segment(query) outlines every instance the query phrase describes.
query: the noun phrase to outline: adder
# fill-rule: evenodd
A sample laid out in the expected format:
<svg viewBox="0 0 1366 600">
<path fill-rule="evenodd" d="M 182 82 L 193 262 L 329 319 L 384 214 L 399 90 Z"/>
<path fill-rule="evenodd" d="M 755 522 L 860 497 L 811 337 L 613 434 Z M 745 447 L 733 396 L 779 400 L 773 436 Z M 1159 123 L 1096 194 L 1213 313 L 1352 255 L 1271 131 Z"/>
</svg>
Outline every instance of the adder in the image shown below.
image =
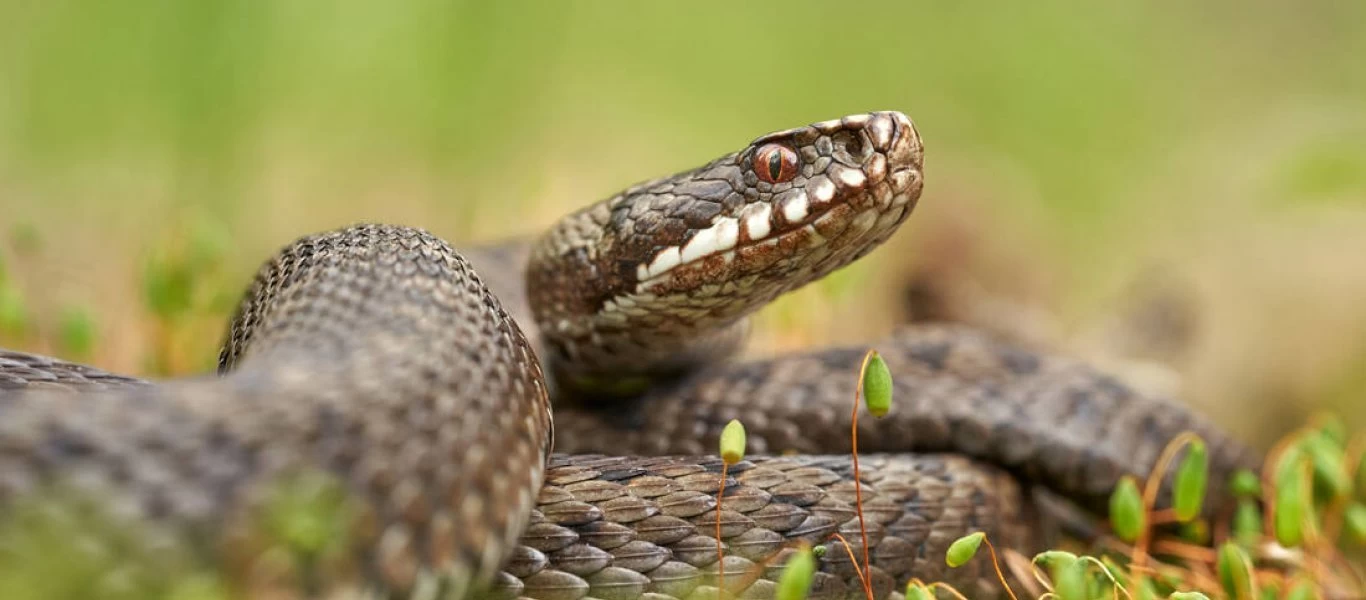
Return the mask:
<svg viewBox="0 0 1366 600">
<path fill-rule="evenodd" d="M 351 508 L 342 561 L 313 575 L 321 591 L 354 591 L 385 597 L 678 598 L 717 593 L 716 517 L 720 514 L 726 591 L 745 598 L 768 598 L 796 540 L 826 545 L 811 597 L 862 597 L 861 584 L 836 532 L 861 551 L 849 458 L 851 397 L 862 347 L 820 349 L 749 362 L 736 359 L 749 315 L 773 299 L 866 255 L 891 236 L 911 213 L 922 191 L 923 146 L 913 122 L 899 112 L 873 112 L 768 134 L 700 167 L 637 185 L 564 217 L 538 240 L 458 251 L 423 229 L 364 224 L 299 239 L 263 265 L 232 320 L 220 358 L 220 375 L 153 383 L 37 355 L 0 350 L 0 510 L 51 488 L 91 499 L 117 523 L 174 545 L 231 574 L 271 489 L 301 474 L 322 473 L 338 482 Z M 1145 475 L 1165 442 L 1183 430 L 1196 430 L 1210 442 L 1213 498 L 1223 498 L 1222 476 L 1256 461 L 1252 452 L 1179 404 L 1144 396 L 1081 362 L 1026 351 L 965 328 L 930 326 L 902 329 L 875 344 L 895 376 L 895 405 L 886 418 L 859 420 L 870 582 L 877 598 L 896 597 L 910 577 L 951 582 L 975 598 L 1001 593 L 993 572 L 979 561 L 950 571 L 942 556 L 952 539 L 980 529 L 1001 548 L 1036 550 L 1043 527 L 1030 490 L 1041 488 L 1098 511 L 1121 475 Z M 729 468 L 723 502 L 716 499 L 721 463 L 714 455 L 720 429 L 735 418 L 749 431 L 749 458 Z"/>
</svg>

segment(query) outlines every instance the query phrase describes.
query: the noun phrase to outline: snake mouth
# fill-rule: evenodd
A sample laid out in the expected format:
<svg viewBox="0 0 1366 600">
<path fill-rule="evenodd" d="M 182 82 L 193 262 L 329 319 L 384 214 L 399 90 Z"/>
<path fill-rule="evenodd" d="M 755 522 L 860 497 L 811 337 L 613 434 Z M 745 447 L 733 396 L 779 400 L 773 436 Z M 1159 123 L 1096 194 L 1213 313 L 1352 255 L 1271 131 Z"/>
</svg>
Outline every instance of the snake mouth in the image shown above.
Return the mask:
<svg viewBox="0 0 1366 600">
<path fill-rule="evenodd" d="M 826 244 L 832 237 L 849 230 L 870 231 L 878 221 L 879 211 L 872 208 L 861 210 L 851 203 L 821 205 L 811 212 L 809 203 L 788 203 L 776 215 L 767 203 L 749 205 L 760 207 L 746 220 L 726 219 L 709 229 L 700 231 L 682 247 L 674 246 L 660 252 L 650 264 L 638 266 L 638 291 L 648 291 L 672 283 L 681 287 L 712 281 L 724 281 L 728 271 L 750 272 L 776 263 L 781 259 Z M 908 197 L 903 196 L 900 206 L 887 205 L 889 209 L 905 206 Z"/>
</svg>

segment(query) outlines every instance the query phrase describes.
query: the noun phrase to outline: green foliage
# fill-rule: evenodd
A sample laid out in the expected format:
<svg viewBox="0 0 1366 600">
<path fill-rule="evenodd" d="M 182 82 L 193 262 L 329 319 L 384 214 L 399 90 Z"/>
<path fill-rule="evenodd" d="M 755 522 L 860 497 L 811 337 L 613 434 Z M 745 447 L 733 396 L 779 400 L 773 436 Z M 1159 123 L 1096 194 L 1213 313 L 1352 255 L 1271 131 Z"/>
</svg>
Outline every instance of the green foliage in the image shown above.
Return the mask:
<svg viewBox="0 0 1366 600">
<path fill-rule="evenodd" d="M 0 598 L 23 598 L 27 600 L 57 600 L 71 598 L 96 598 L 112 600 L 224 600 L 237 595 L 243 582 L 224 579 L 228 565 L 217 562 L 225 558 L 217 547 L 207 553 L 191 542 L 137 520 L 124 519 L 106 511 L 100 499 L 72 489 L 52 488 L 25 497 L 0 511 Z M 253 536 L 243 550 L 253 557 L 280 557 L 296 585 L 311 589 L 320 576 L 342 580 L 354 512 L 339 482 L 325 473 L 306 473 L 282 481 L 270 490 L 252 527 Z"/>
<path fill-rule="evenodd" d="M 69 307 L 62 313 L 59 323 L 59 333 L 58 337 L 60 350 L 63 356 L 73 360 L 86 360 L 93 354 L 97 335 L 97 328 L 93 317 L 86 309 L 79 307 Z"/>
<path fill-rule="evenodd" d="M 221 600 L 227 598 L 226 588 L 216 573 L 206 568 L 187 547 L 175 541 L 146 535 L 139 525 L 117 520 L 94 504 L 69 491 L 50 490 L 6 507 L 0 514 L 0 598 L 23 598 L 29 600 L 55 600 L 71 598 L 98 598 L 112 600 Z"/>
<path fill-rule="evenodd" d="M 1366 501 L 1366 456 L 1356 456 L 1357 467 L 1354 484 L 1357 500 Z"/>
<path fill-rule="evenodd" d="M 1160 596 L 1156 585 L 1152 579 L 1141 579 L 1134 597 L 1138 600 L 1157 600 Z"/>
<path fill-rule="evenodd" d="M 1053 584 L 1054 590 L 1060 600 L 1089 600 L 1090 594 L 1086 565 L 1085 561 L 1078 560 L 1069 562 L 1064 561 L 1059 563 L 1052 571 Z"/>
<path fill-rule="evenodd" d="M 906 600 L 934 600 L 934 595 L 924 583 L 915 579 L 908 582 L 904 596 Z"/>
<path fill-rule="evenodd" d="M 1259 498 L 1261 495 L 1261 480 L 1253 472 L 1246 470 L 1239 470 L 1231 477 L 1230 486 L 1232 493 L 1241 497 L 1248 498 Z"/>
<path fill-rule="evenodd" d="M 775 600 L 803 600 L 808 594 L 813 581 L 816 568 L 816 560 L 808 544 L 802 544 L 788 560 L 776 585 Z"/>
<path fill-rule="evenodd" d="M 1196 517 L 1200 512 L 1205 495 L 1208 476 L 1208 456 L 1205 441 L 1197 439 L 1188 446 L 1187 452 L 1179 466 L 1175 477 L 1173 510 L 1178 520 L 1188 521 Z"/>
<path fill-rule="evenodd" d="M 1133 543 L 1147 526 L 1147 516 L 1136 479 L 1130 476 L 1122 477 L 1112 494 L 1110 500 L 1110 522 L 1115 533 L 1121 540 Z"/>
<path fill-rule="evenodd" d="M 1323 564 L 1309 570 L 1307 560 L 1265 553 L 1271 546 L 1262 526 L 1261 481 L 1254 473 L 1240 472 L 1231 480 L 1233 493 L 1238 503 L 1230 522 L 1210 524 L 1199 518 L 1182 523 L 1178 511 L 1157 520 L 1142 505 L 1137 478 L 1123 478 L 1111 498 L 1111 520 L 1117 535 L 1139 540 L 1145 527 L 1153 524 L 1152 537 L 1166 542 L 1168 548 L 1185 548 L 1175 554 L 1201 555 L 1196 546 L 1203 546 L 1213 530 L 1219 545 L 1210 559 L 1166 558 L 1160 569 L 1130 570 L 1129 554 L 1115 554 L 1103 545 L 1098 556 L 1079 555 L 1061 549 L 1038 553 L 1031 562 L 1049 572 L 1052 592 L 1042 597 L 1056 599 L 1101 600 L 1123 597 L 1139 600 L 1157 600 L 1161 598 L 1216 598 L 1220 600 L 1281 600 L 1285 598 L 1317 598 L 1325 566 L 1335 573 L 1344 569 L 1334 551 L 1324 552 L 1308 535 L 1323 530 L 1330 511 L 1341 509 L 1345 542 L 1354 542 L 1358 527 L 1366 529 L 1366 505 L 1343 503 L 1353 490 L 1328 487 L 1333 495 L 1315 499 L 1312 488 L 1314 455 L 1336 447 L 1340 455 L 1323 462 L 1338 473 L 1325 475 L 1339 478 L 1349 471 L 1343 448 L 1356 445 L 1344 431 L 1335 431 L 1330 418 L 1321 415 L 1315 428 L 1303 430 L 1286 440 L 1274 467 L 1273 504 L 1286 536 L 1299 535 L 1300 552 L 1315 553 Z M 1171 451 L 1187 444 L 1192 451 L 1176 468 L 1176 487 L 1189 486 L 1174 493 L 1202 496 L 1197 503 L 1189 498 L 1178 502 L 1198 505 L 1204 502 L 1199 474 L 1208 470 L 1203 442 L 1184 434 L 1169 445 Z M 1161 525 L 1180 522 L 1182 538 L 1172 538 L 1170 529 Z M 1306 435 L 1317 436 L 1318 441 L 1306 442 Z M 1352 581 L 1343 571 L 1341 581 Z M 1149 477 L 1161 477 L 1164 473 L 1154 472 Z M 1212 583 L 1206 573 L 1216 575 Z M 1185 514 L 1199 514 L 1199 508 Z M 1162 552 L 1153 552 L 1150 561 Z"/>
<path fill-rule="evenodd" d="M 1317 600 L 1320 596 L 1311 581 L 1301 578 L 1294 583 L 1285 597 L 1285 600 Z"/>
<path fill-rule="evenodd" d="M 1260 593 L 1257 600 L 1280 600 L 1282 597 L 1280 582 L 1275 580 L 1268 580 L 1261 584 L 1260 589 Z"/>
<path fill-rule="evenodd" d="M 1352 484 L 1351 475 L 1346 471 L 1342 445 L 1331 434 L 1321 431 L 1306 434 L 1300 446 L 1309 457 L 1313 468 L 1313 482 L 1315 499 L 1321 502 L 1325 502 L 1351 494 Z"/>
<path fill-rule="evenodd" d="M 0 281 L 0 337 L 15 339 L 24 337 L 30 329 L 30 319 L 23 295 L 16 286 Z"/>
<path fill-rule="evenodd" d="M 196 274 L 189 262 L 174 258 L 154 257 L 145 264 L 143 274 L 143 295 L 146 305 L 155 317 L 164 320 L 173 320 L 182 317 L 192 308 L 196 281 Z"/>
<path fill-rule="evenodd" d="M 1260 539 L 1263 532 L 1264 523 L 1262 512 L 1257 502 L 1250 499 L 1244 498 L 1239 500 L 1233 517 L 1232 526 L 1234 537 L 1246 546 L 1250 546 Z"/>
<path fill-rule="evenodd" d="M 1184 541 L 1196 544 L 1208 544 L 1210 539 L 1209 523 L 1203 519 L 1195 519 L 1180 523 L 1180 538 Z"/>
<path fill-rule="evenodd" d="M 186 356 L 213 357 L 212 346 L 221 334 L 222 323 L 237 295 L 225 293 L 224 258 L 230 245 L 222 228 L 210 219 L 200 218 L 183 227 L 183 233 L 155 243 L 149 248 L 142 265 L 141 278 L 143 303 L 151 319 L 153 340 L 152 353 L 147 359 L 147 370 L 157 375 L 173 375 L 209 368 L 210 364 L 200 365 L 186 364 Z M 234 282 L 233 289 L 241 285 Z"/>
<path fill-rule="evenodd" d="M 349 528 L 352 522 L 352 510 L 342 485 L 329 475 L 318 473 L 307 473 L 284 481 L 275 488 L 263 514 L 262 522 L 270 540 L 283 547 L 305 568 L 309 568 L 320 559 L 340 554 L 347 547 Z"/>
<path fill-rule="evenodd" d="M 1344 514 L 1344 531 L 1348 539 L 1358 546 L 1366 547 L 1366 505 L 1359 503 L 1352 503 L 1347 508 Z"/>
<path fill-rule="evenodd" d="M 1218 551 L 1217 566 L 1217 572 L 1223 589 L 1232 600 L 1256 600 L 1253 595 L 1252 576 L 1249 567 L 1251 560 L 1239 545 L 1230 542 L 1221 545 Z"/>
<path fill-rule="evenodd" d="M 1275 494 L 1274 498 L 1275 506 L 1273 527 L 1277 541 L 1282 545 L 1288 547 L 1297 547 L 1303 543 L 1305 535 L 1305 528 L 1312 517 L 1313 505 L 1308 472 L 1311 467 L 1307 458 L 1303 454 L 1292 448 L 1286 452 L 1277 468 Z"/>
</svg>

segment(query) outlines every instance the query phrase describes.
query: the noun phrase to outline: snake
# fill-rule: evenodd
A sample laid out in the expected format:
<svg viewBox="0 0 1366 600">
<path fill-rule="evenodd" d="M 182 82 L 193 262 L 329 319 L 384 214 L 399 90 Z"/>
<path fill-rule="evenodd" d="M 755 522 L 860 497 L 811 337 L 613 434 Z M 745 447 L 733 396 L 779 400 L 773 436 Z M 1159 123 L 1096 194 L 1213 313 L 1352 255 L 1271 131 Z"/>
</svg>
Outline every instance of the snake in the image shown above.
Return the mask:
<svg viewBox="0 0 1366 600">
<path fill-rule="evenodd" d="M 989 562 L 947 569 L 943 552 L 958 537 L 981 530 L 1000 550 L 1037 551 L 1049 530 L 1040 495 L 1049 493 L 1084 511 L 1101 511 L 1122 476 L 1146 476 L 1167 441 L 1183 431 L 1197 431 L 1209 444 L 1211 508 L 1228 495 L 1220 481 L 1234 470 L 1256 465 L 1256 453 L 1177 401 L 1145 396 L 1083 361 L 1018 347 L 979 331 L 952 325 L 903 326 L 869 345 L 812 349 L 756 359 L 740 358 L 750 315 L 781 295 L 818 279 L 877 249 L 908 219 L 923 190 L 924 143 L 911 120 L 898 111 L 857 114 L 765 135 L 702 166 L 641 183 L 565 216 L 539 236 L 457 250 L 423 228 L 363 223 L 299 238 L 261 266 L 228 326 L 216 373 L 154 383 L 43 355 L 0 349 L 0 515 L 52 488 L 90 499 L 109 519 L 222 565 L 251 547 L 254 520 L 280 483 L 315 472 L 334 480 L 350 509 L 341 559 L 314 573 L 312 593 L 356 593 L 367 597 L 597 599 L 772 598 L 787 561 L 803 542 L 824 548 L 809 591 L 812 598 L 864 597 L 863 576 L 875 598 L 898 598 L 910 578 L 952 583 L 971 597 L 996 597 L 1003 591 Z M 853 420 L 859 361 L 868 348 L 876 348 L 893 376 L 894 407 L 886 417 Z M 734 418 L 747 428 L 747 457 L 730 465 L 716 455 L 720 432 Z M 862 458 L 857 482 L 848 453 L 855 430 Z"/>
</svg>

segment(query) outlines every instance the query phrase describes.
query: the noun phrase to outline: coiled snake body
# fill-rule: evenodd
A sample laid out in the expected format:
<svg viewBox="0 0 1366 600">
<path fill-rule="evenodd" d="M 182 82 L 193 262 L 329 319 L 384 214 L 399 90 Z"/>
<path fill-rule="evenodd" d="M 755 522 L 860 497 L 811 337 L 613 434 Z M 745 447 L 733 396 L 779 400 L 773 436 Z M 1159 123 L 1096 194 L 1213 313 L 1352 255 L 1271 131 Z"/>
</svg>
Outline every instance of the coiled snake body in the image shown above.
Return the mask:
<svg viewBox="0 0 1366 600">
<path fill-rule="evenodd" d="M 858 115 L 768 135 L 703 167 L 639 185 L 567 217 L 537 242 L 457 252 L 426 231 L 370 224 L 302 238 L 264 265 L 234 319 L 220 358 L 222 377 L 151 384 L 44 357 L 0 350 L 0 508 L 55 483 L 88 495 L 118 519 L 218 558 L 231 553 L 274 484 L 319 469 L 340 481 L 354 510 L 345 568 L 319 574 L 331 590 L 352 586 L 381 595 L 426 597 L 679 598 L 716 592 L 717 437 L 732 417 L 746 423 L 753 457 L 731 468 L 721 515 L 727 590 L 747 598 L 769 597 L 793 539 L 827 544 L 837 532 L 859 545 L 848 456 L 850 397 L 862 348 L 829 349 L 749 363 L 728 360 L 744 336 L 744 317 L 773 298 L 865 255 L 897 229 L 920 195 L 922 148 L 916 129 L 898 112 Z M 888 418 L 860 421 L 862 462 L 874 591 L 895 596 L 911 576 L 947 580 L 976 595 L 997 593 L 988 567 L 942 568 L 943 551 L 956 536 L 985 530 L 999 546 L 1034 549 L 1041 527 L 1023 483 L 1040 484 L 1089 508 L 1099 507 L 1120 475 L 1145 473 L 1168 438 L 1192 428 L 1210 440 L 1215 497 L 1222 475 L 1252 462 L 1252 453 L 1176 404 L 1140 396 L 1084 364 L 1022 351 L 966 329 L 935 327 L 902 330 L 876 345 L 894 372 L 897 403 Z M 844 548 L 836 541 L 821 561 L 813 597 L 842 597 L 862 591 Z"/>
</svg>

